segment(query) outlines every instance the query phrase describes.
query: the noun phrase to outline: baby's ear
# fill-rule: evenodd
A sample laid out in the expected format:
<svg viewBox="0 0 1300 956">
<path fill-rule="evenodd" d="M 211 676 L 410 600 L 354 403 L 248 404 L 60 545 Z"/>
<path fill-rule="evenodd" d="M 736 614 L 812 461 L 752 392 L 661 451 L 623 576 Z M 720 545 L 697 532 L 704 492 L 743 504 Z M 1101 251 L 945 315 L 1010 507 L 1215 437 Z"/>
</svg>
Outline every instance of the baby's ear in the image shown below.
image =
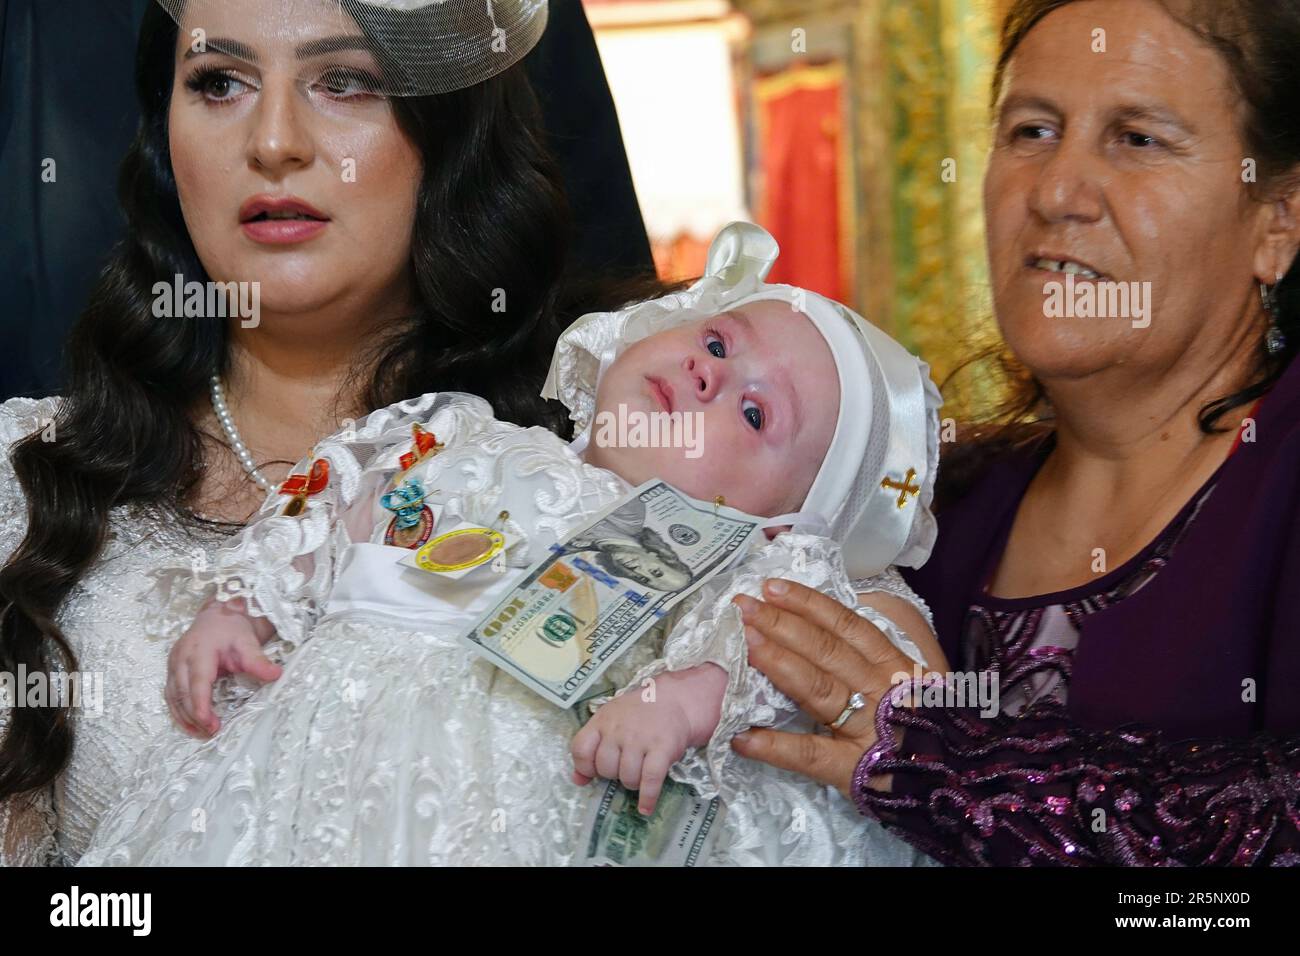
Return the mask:
<svg viewBox="0 0 1300 956">
<path fill-rule="evenodd" d="M 780 534 L 788 532 L 792 530 L 792 526 L 788 525 L 766 528 L 764 531 L 769 541 L 774 539 Z"/>
</svg>

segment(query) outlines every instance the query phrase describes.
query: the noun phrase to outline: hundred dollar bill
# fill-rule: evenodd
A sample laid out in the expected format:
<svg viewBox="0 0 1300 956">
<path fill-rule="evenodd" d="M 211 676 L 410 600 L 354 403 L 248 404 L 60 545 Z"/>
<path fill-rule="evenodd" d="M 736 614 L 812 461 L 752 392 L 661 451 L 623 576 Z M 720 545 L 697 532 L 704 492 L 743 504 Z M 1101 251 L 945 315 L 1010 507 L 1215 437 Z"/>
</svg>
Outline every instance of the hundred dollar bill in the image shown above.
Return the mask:
<svg viewBox="0 0 1300 956">
<path fill-rule="evenodd" d="M 559 543 L 464 637 L 471 647 L 551 702 L 566 709 L 585 697 L 603 671 L 665 617 L 671 608 L 746 553 L 763 520 L 723 506 L 694 500 L 662 481 L 652 479 L 633 490 L 628 496 Z"/>
<path fill-rule="evenodd" d="M 699 865 L 705 861 L 725 811 L 720 799 L 702 800 L 690 785 L 667 779 L 654 812 L 649 818 L 641 816 L 637 809 L 637 793 L 629 791 L 616 781 L 604 781 L 598 787 L 588 808 L 582 831 L 587 836 L 581 859 L 588 866 L 655 867 L 687 867 Z"/>
</svg>

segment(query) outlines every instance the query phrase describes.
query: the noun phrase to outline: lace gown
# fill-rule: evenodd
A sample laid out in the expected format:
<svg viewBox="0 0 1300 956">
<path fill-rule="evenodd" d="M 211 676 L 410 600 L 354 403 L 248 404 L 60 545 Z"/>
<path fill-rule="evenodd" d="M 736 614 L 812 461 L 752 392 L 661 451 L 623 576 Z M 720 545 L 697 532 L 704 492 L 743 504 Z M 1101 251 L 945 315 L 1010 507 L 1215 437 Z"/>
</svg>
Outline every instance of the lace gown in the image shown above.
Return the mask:
<svg viewBox="0 0 1300 956">
<path fill-rule="evenodd" d="M 226 537 L 212 528 L 177 527 L 173 521 L 136 506 L 113 511 L 104 553 L 73 590 L 59 612 L 58 621 L 78 659 L 80 671 L 102 681 L 102 707 L 73 710 L 75 745 L 70 763 L 53 787 L 30 798 L 0 802 L 0 865 L 68 864 L 79 859 L 104 812 L 116 801 L 139 754 L 157 741 L 185 739 L 171 722 L 162 696 L 168 648 L 164 643 L 143 638 L 141 597 L 153 584 L 151 570 L 188 562 L 193 552 L 212 549 Z M 0 544 L 0 560 L 7 560 L 23 537 L 27 520 L 26 501 L 13 473 L 9 453 L 14 443 L 52 421 L 59 402 L 54 397 L 38 400 L 15 398 L 0 405 Z M 0 705 L 0 734 L 4 733 L 12 712 Z"/>
<path fill-rule="evenodd" d="M 470 395 L 430 395 L 374 412 L 357 431 L 322 441 L 315 455 L 330 462 L 330 481 L 298 517 L 283 517 L 284 498 L 270 497 L 258 518 L 198 576 L 187 566 L 161 579 L 155 633 L 177 635 L 210 593 L 244 596 L 275 623 L 279 642 L 294 648 L 282 678 L 254 693 L 209 742 L 167 740 L 144 755 L 125 801 L 106 818 L 82 864 L 552 864 L 574 863 L 589 789 L 572 785 L 569 751 L 575 719 L 463 647 L 458 640 L 552 544 L 630 490 L 619 477 L 584 463 L 552 433 L 497 422 L 486 403 Z M 783 572 L 852 602 L 853 592 L 831 541 L 786 535 L 753 554 L 736 570 L 707 584 L 665 639 L 646 637 L 605 674 L 617 686 L 635 686 L 643 675 L 715 660 L 731 675 L 723 719 L 710 745 L 690 754 L 672 773 L 726 799 L 728 811 L 710 862 L 717 864 L 914 864 L 918 855 L 826 787 L 734 757 L 726 743 L 745 725 L 807 720 L 760 675 L 745 664 L 743 630 L 730 598 L 740 590 L 757 595 L 764 576 Z M 437 493 L 438 528 L 446 530 L 453 515 L 488 526 L 507 510 L 506 530 L 522 540 L 507 553 L 510 574 L 476 573 L 453 584 L 394 567 L 403 550 L 382 543 L 387 514 L 376 503 L 411 448 L 413 422 L 433 432 L 445 448 L 408 471 Z M 911 595 L 900 579 L 891 573 L 861 585 Z M 863 609 L 903 643 L 889 621 Z"/>
</svg>

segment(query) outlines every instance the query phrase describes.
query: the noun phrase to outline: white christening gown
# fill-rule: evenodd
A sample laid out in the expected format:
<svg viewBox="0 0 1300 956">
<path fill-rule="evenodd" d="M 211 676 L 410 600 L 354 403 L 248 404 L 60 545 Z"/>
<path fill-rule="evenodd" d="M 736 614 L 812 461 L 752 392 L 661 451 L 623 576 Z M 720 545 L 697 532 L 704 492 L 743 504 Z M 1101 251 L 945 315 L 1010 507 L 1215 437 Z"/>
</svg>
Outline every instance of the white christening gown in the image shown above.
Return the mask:
<svg viewBox="0 0 1300 956">
<path fill-rule="evenodd" d="M 214 589 L 246 597 L 276 624 L 279 642 L 293 648 L 281 679 L 254 692 L 213 739 L 204 742 L 168 740 L 144 755 L 122 803 L 103 821 L 81 865 L 571 864 L 579 861 L 584 811 L 593 788 L 572 785 L 569 748 L 576 720 L 475 654 L 459 640 L 554 543 L 629 492 L 630 486 L 612 473 L 586 464 L 552 432 L 498 422 L 485 401 L 460 393 L 429 394 L 373 413 L 353 432 L 330 437 L 314 450 L 331 465 L 328 484 L 296 518 L 282 515 L 286 498 L 274 496 L 237 540 L 200 569 L 186 567 L 161 577 L 154 630 L 177 636 Z M 731 597 L 739 591 L 758 595 L 763 579 L 776 573 L 803 581 L 852 604 L 854 586 L 913 597 L 895 573 L 850 585 L 831 541 L 787 534 L 763 546 L 689 598 L 667 637 L 646 635 L 605 674 L 618 687 L 636 686 L 642 676 L 714 660 L 731 675 L 722 720 L 709 746 L 688 754 L 672 773 L 710 795 L 721 793 L 728 808 L 708 864 L 915 864 L 918 855 L 825 786 L 735 756 L 727 742 L 743 728 L 809 720 L 745 662 L 743 631 Z M 508 551 L 508 573 L 482 568 L 454 584 L 395 564 L 408 551 L 381 543 L 388 514 L 377 503 L 411 449 L 414 422 L 432 432 L 445 447 L 402 475 L 419 477 L 436 505 L 439 532 L 460 519 L 491 527 L 506 510 L 505 529 L 522 540 Z M 886 619 L 862 609 L 898 641 L 907 643 Z"/>
<path fill-rule="evenodd" d="M 75 743 L 69 763 L 53 784 L 36 793 L 0 801 L 0 866 L 74 864 L 87 846 L 102 814 L 116 804 L 140 754 L 148 747 L 168 738 L 180 744 L 187 739 L 170 719 L 163 695 L 169 645 L 146 637 L 141 628 L 144 606 L 141 601 L 154 585 L 153 571 L 189 562 L 191 554 L 213 549 L 229 539 L 230 529 L 199 523 L 181 523 L 158 508 L 127 504 L 111 510 L 104 549 L 59 607 L 57 621 L 77 658 L 79 673 L 102 691 L 70 711 Z M 50 397 L 41 399 L 13 398 L 0 405 L 0 561 L 8 561 L 27 530 L 27 501 L 11 465 L 13 445 L 35 431 L 55 440 L 51 427 L 62 399 Z M 14 712 L 9 705 L 0 704 L 0 736 L 4 735 Z"/>
</svg>

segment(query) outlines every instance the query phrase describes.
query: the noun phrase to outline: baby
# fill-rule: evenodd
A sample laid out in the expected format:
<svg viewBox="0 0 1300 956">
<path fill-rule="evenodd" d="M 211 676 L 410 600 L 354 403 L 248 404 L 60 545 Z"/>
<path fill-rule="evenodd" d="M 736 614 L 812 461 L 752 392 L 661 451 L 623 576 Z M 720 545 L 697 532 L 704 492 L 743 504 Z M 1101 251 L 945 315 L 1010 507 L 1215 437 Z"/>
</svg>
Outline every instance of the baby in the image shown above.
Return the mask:
<svg viewBox="0 0 1300 956">
<path fill-rule="evenodd" d="M 936 648 L 924 610 L 889 566 L 924 561 L 934 534 L 928 504 L 937 454 L 937 395 L 921 363 L 849 310 L 802 290 L 763 284 L 777 248 L 759 227 L 733 223 L 713 243 L 709 274 L 686 293 L 581 320 L 562 337 L 545 391 L 570 407 L 580 437 L 567 446 L 549 432 L 496 422 L 483 402 L 470 396 L 425 396 L 372 414 L 355 434 L 324 441 L 218 563 L 203 605 L 171 654 L 167 698 L 175 718 L 191 733 L 205 737 L 220 729 L 211 696 L 216 679 L 241 673 L 273 683 L 244 704 L 220 738 L 189 757 L 174 747 L 146 761 L 139 791 L 101 830 L 89 862 L 331 862 L 339 847 L 315 845 L 301 807 L 319 815 L 325 794 L 401 765 L 440 783 L 488 778 L 494 787 L 525 767 L 541 774 L 532 790 L 572 847 L 577 799 L 557 791 L 556 709 L 454 642 L 518 582 L 521 570 L 646 479 L 662 479 L 692 497 L 765 518 L 769 540 L 690 596 L 661 645 L 647 636 L 608 673 L 626 690 L 599 708 L 571 742 L 573 786 L 602 775 L 638 792 L 641 813 L 652 813 L 669 768 L 707 794 L 736 795 L 726 742 L 740 729 L 796 709 L 745 661 L 743 631 L 730 599 L 777 574 L 804 580 L 851 604 L 918 658 Z M 352 862 L 565 862 L 555 849 L 501 852 L 496 836 L 467 837 L 465 825 L 411 850 L 409 836 L 441 813 L 463 819 L 470 797 L 418 795 L 385 792 L 383 810 L 324 828 L 352 833 Z M 396 560 L 461 526 L 518 540 L 491 567 L 469 552 L 448 576 L 402 567 Z M 235 782 L 256 800 L 240 814 L 292 822 L 250 856 L 247 835 L 234 826 L 180 841 L 186 813 L 202 806 L 210 818 Z M 611 440 L 596 424 L 604 417 L 693 416 L 696 450 Z M 622 575 L 666 594 L 685 583 L 670 549 L 630 549 Z M 346 683 L 358 685 L 348 713 L 335 717 L 321 690 Z M 276 637 L 300 646 L 283 670 L 263 650 Z M 312 746 L 346 756 L 325 773 L 313 765 Z M 269 777 L 263 786 L 244 781 L 250 765 Z M 290 792 L 297 811 L 276 806 Z M 496 804 L 524 799 L 517 788 Z"/>
</svg>

